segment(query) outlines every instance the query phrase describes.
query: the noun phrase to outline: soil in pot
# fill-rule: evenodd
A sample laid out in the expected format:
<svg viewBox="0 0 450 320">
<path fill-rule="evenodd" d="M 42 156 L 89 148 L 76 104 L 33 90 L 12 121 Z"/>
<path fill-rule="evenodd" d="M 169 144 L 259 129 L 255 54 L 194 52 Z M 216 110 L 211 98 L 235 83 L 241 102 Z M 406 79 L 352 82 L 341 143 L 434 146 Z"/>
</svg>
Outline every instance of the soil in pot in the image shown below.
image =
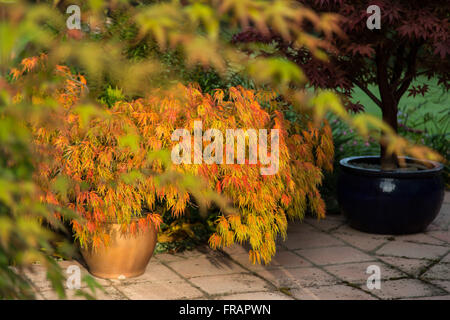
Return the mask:
<svg viewBox="0 0 450 320">
<path fill-rule="evenodd" d="M 428 167 L 422 164 L 413 162 L 411 163 L 406 163 L 405 167 L 398 168 L 393 171 L 401 172 L 405 172 L 420 171 L 429 169 Z M 373 163 L 359 162 L 356 161 L 351 163 L 356 167 L 362 168 L 380 170 L 381 172 L 381 165 L 378 163 Z"/>
</svg>

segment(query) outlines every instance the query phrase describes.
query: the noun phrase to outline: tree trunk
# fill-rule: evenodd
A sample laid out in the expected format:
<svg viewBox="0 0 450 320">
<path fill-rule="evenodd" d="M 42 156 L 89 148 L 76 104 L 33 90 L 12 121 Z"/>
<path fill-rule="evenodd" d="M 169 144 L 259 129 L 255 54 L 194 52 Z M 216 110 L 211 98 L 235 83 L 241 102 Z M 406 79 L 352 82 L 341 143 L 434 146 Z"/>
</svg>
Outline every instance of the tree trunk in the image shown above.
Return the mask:
<svg viewBox="0 0 450 320">
<path fill-rule="evenodd" d="M 382 118 L 384 122 L 391 126 L 393 130 L 397 133 L 398 125 L 397 115 L 398 109 L 398 105 L 395 101 L 391 101 L 389 104 L 385 105 L 385 101 L 383 101 Z M 380 143 L 381 159 L 381 170 L 395 170 L 398 166 L 398 159 L 396 155 L 387 153 L 387 141 L 383 136 Z"/>
<path fill-rule="evenodd" d="M 398 103 L 399 102 L 396 98 L 388 79 L 387 66 L 388 55 L 384 52 L 382 48 L 377 48 L 376 52 L 377 78 L 381 100 L 382 118 L 387 124 L 391 126 L 394 131 L 397 132 L 398 125 L 397 121 Z M 398 160 L 396 154 L 387 154 L 387 142 L 385 138 L 381 137 L 380 145 L 381 153 L 381 170 L 393 170 L 398 168 Z"/>
</svg>

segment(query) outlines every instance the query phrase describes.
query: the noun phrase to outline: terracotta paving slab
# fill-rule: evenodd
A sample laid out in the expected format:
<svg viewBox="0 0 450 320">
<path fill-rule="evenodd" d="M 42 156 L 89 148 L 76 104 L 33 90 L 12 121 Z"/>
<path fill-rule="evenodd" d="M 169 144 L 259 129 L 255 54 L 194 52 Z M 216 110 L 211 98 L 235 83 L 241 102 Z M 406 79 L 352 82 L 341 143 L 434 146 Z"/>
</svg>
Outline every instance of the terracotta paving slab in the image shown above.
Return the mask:
<svg viewBox="0 0 450 320">
<path fill-rule="evenodd" d="M 398 280 L 393 280 L 383 281 L 381 284 L 381 289 L 374 289 L 369 291 L 373 294 L 380 298 L 385 299 L 411 298 L 416 297 L 421 297 L 445 294 L 445 291 L 441 289 L 435 287 L 416 279 L 402 279 Z M 370 290 L 364 284 L 362 288 L 366 290 Z"/>
<path fill-rule="evenodd" d="M 438 263 L 431 267 L 427 272 L 422 275 L 422 278 L 427 279 L 448 280 L 450 280 L 450 264 L 446 263 Z"/>
<path fill-rule="evenodd" d="M 284 244 L 289 250 L 302 249 L 324 247 L 328 247 L 333 245 L 337 246 L 345 244 L 343 242 L 325 233 L 319 231 L 313 230 L 315 231 L 292 233 L 288 233 L 286 241 Z"/>
<path fill-rule="evenodd" d="M 331 285 L 340 282 L 337 278 L 318 268 L 311 267 L 311 268 L 282 269 L 268 270 L 258 272 L 258 275 L 268 280 L 274 284 L 277 288 L 284 287 L 290 288 L 301 287 L 322 286 L 327 285 Z"/>
<path fill-rule="evenodd" d="M 397 270 L 386 264 L 378 262 L 363 262 L 361 263 L 354 263 L 338 265 L 328 266 L 324 267 L 327 271 L 339 278 L 350 283 L 362 284 L 366 283 L 368 278 L 372 273 L 366 273 L 368 267 L 372 265 L 377 265 L 380 269 L 381 281 L 389 280 L 390 279 L 403 277 L 408 276 L 402 272 Z"/>
<path fill-rule="evenodd" d="M 209 294 L 213 295 L 231 293 L 236 293 L 256 291 L 265 291 L 271 289 L 267 282 L 253 275 L 249 274 L 245 274 L 241 273 L 242 274 L 219 275 L 212 277 L 199 277 L 191 279 L 192 283 L 203 290 Z"/>
<path fill-rule="evenodd" d="M 222 248 L 221 250 L 225 253 L 229 255 L 248 255 L 249 251 L 249 250 L 248 246 L 236 245 L 232 245 L 234 246 Z"/>
<path fill-rule="evenodd" d="M 438 228 L 440 230 L 449 230 L 450 220 L 450 203 L 443 203 L 442 207 L 440 212 L 432 224 Z"/>
<path fill-rule="evenodd" d="M 355 234 L 341 233 L 337 232 L 332 235 L 342 240 L 348 244 L 353 246 L 364 251 L 372 251 L 376 249 L 389 241 L 385 238 L 376 238 L 371 235 L 363 234 Z"/>
<path fill-rule="evenodd" d="M 450 281 L 433 280 L 430 280 L 430 282 L 443 289 L 449 293 L 450 293 Z"/>
<path fill-rule="evenodd" d="M 233 294 L 219 297 L 218 299 L 221 300 L 293 300 L 293 298 L 288 296 L 288 295 L 278 292 L 266 292 L 262 291 L 264 292 L 255 292 L 245 293 Z"/>
<path fill-rule="evenodd" d="M 450 300 L 450 295 L 447 295 L 443 296 L 439 296 L 423 297 L 418 298 L 402 299 L 405 300 Z"/>
<path fill-rule="evenodd" d="M 446 263 L 450 263 L 450 253 L 448 254 L 443 258 L 442 259 L 440 262 Z"/>
<path fill-rule="evenodd" d="M 284 251 L 282 252 L 278 252 L 274 257 L 269 265 L 270 268 L 271 264 L 273 266 L 277 266 L 287 268 L 307 267 L 311 266 L 311 263 L 300 257 L 294 253 L 290 251 Z"/>
<path fill-rule="evenodd" d="M 379 249 L 376 253 L 379 255 L 391 256 L 411 258 L 422 259 L 428 259 L 432 260 L 437 259 L 444 255 L 448 251 L 448 247 L 423 244 L 419 244 L 401 241 L 391 241 Z"/>
<path fill-rule="evenodd" d="M 288 268 L 311 267 L 312 265 L 311 263 L 300 257 L 296 254 L 290 251 L 278 251 L 270 263 L 266 265 L 262 264 L 254 264 L 249 260 L 249 256 L 247 253 L 234 255 L 233 254 L 232 259 L 241 265 L 245 268 L 252 271 L 259 271 L 275 269 L 283 267 Z"/>
<path fill-rule="evenodd" d="M 191 299 L 204 296 L 202 292 L 190 284 L 185 281 L 168 281 L 164 282 L 153 283 L 147 282 L 114 286 L 131 300 L 151 300 L 184 299 Z"/>
<path fill-rule="evenodd" d="M 429 260 L 417 259 L 408 258 L 390 257 L 384 257 L 380 256 L 379 258 L 386 263 L 395 267 L 412 276 L 417 277 L 421 274 L 427 270 L 425 269 L 433 263 Z"/>
<path fill-rule="evenodd" d="M 41 291 L 50 289 L 51 287 L 51 283 L 47 278 L 46 271 L 44 267 L 40 265 L 33 265 L 31 269 L 32 270 L 26 270 L 25 275 L 32 283 L 38 287 Z"/>
<path fill-rule="evenodd" d="M 51 289 L 51 282 L 47 278 L 46 269 L 41 265 L 33 265 L 31 270 L 25 272 L 26 277 L 41 290 L 46 290 Z M 73 273 L 68 273 L 69 269 L 67 268 L 70 266 L 75 266 L 80 268 L 80 275 L 82 279 L 85 275 L 89 275 L 95 279 L 97 283 L 103 286 L 111 286 L 111 281 L 95 277 L 89 274 L 89 273 L 79 262 L 75 261 L 62 261 L 58 263 L 62 269 L 63 275 L 67 278 Z M 87 287 L 85 282 L 81 281 L 81 288 Z"/>
<path fill-rule="evenodd" d="M 145 273 L 138 277 L 121 280 L 116 280 L 118 279 L 111 280 L 113 284 L 118 285 L 122 285 L 134 283 L 145 282 L 164 282 L 168 280 L 181 281 L 182 279 L 178 274 L 166 266 L 160 263 L 156 262 L 150 262 L 146 269 Z"/>
<path fill-rule="evenodd" d="M 450 203 L 450 192 L 446 192 L 444 196 L 444 203 Z"/>
<path fill-rule="evenodd" d="M 97 292 L 97 299 L 217 299 L 224 300 L 321 299 L 429 299 L 450 300 L 450 238 L 449 234 L 450 216 L 450 193 L 447 191 L 444 205 L 438 217 L 425 233 L 401 236 L 376 235 L 359 232 L 346 225 L 343 215 L 331 215 L 322 221 L 308 216 L 302 222 L 290 223 L 286 242 L 277 241 L 277 253 L 269 265 L 253 265 L 248 258 L 249 245 L 238 245 L 218 251 L 213 251 L 206 246 L 201 246 L 194 250 L 175 254 L 154 254 L 144 274 L 139 277 L 121 280 L 95 279 L 105 288 L 105 292 Z M 38 299 L 56 299 L 42 266 L 34 265 L 26 274 L 36 287 Z M 369 275 L 366 271 L 369 265 L 378 265 L 381 270 L 381 289 L 370 290 L 366 285 Z M 65 272 L 72 265 L 79 267 L 82 276 L 89 272 L 77 261 L 64 261 L 59 263 Z M 82 299 L 74 295 L 75 290 L 67 290 L 68 299 Z"/>
<path fill-rule="evenodd" d="M 317 218 L 310 218 L 305 218 L 304 222 L 317 228 L 323 231 L 327 231 L 328 232 L 332 230 L 336 229 L 345 224 L 345 220 L 339 220 L 327 218 L 318 220 Z"/>
<path fill-rule="evenodd" d="M 202 276 L 222 275 L 226 274 L 239 273 L 246 271 L 241 267 L 229 259 L 223 256 L 215 256 L 217 257 L 209 256 L 197 256 L 181 261 L 169 263 L 167 265 L 179 274 L 187 278 Z"/>
<path fill-rule="evenodd" d="M 359 231 L 352 228 L 346 224 L 345 224 L 332 231 L 332 235 L 342 240 L 348 244 L 364 251 L 372 251 L 376 249 L 382 245 L 388 242 L 391 237 L 386 235 L 382 235 L 365 233 Z"/>
<path fill-rule="evenodd" d="M 122 300 L 127 298 L 116 289 L 112 287 L 104 287 L 104 291 L 100 290 L 96 290 L 95 295 L 88 291 L 87 292 L 92 295 L 98 300 Z M 59 300 L 57 294 L 52 290 L 45 290 L 40 292 L 45 300 Z M 70 290 L 66 290 L 67 300 L 85 300 L 85 298 L 81 296 L 77 296 L 75 290 Z"/>
<path fill-rule="evenodd" d="M 448 245 L 449 245 L 450 241 L 450 231 L 431 231 L 426 233 L 430 236 L 436 238 L 443 241 Z"/>
<path fill-rule="evenodd" d="M 329 247 L 297 250 L 296 253 L 310 261 L 316 264 L 321 265 L 340 264 L 354 262 L 371 261 L 375 258 L 349 246 L 340 246 L 338 247 Z"/>
<path fill-rule="evenodd" d="M 151 259 L 159 262 L 164 262 L 168 263 L 172 262 L 183 261 L 187 258 L 186 257 L 168 253 L 157 253 L 159 254 L 155 254 L 153 258 Z"/>
<path fill-rule="evenodd" d="M 314 227 L 306 223 L 303 222 L 305 221 L 291 221 L 288 223 L 288 227 L 287 232 L 289 235 L 296 233 L 307 233 L 313 231 L 313 232 L 318 230 Z"/>
<path fill-rule="evenodd" d="M 373 296 L 359 289 L 354 288 L 346 285 L 336 285 L 332 286 L 327 286 L 315 287 L 307 288 L 295 289 L 291 291 L 293 296 L 294 297 L 300 300 L 377 300 Z"/>
<path fill-rule="evenodd" d="M 420 234 L 402 235 L 398 235 L 393 238 L 396 240 L 410 242 L 415 243 L 419 243 L 435 245 L 445 246 L 446 242 L 442 240 L 423 233 L 418 233 Z"/>
</svg>

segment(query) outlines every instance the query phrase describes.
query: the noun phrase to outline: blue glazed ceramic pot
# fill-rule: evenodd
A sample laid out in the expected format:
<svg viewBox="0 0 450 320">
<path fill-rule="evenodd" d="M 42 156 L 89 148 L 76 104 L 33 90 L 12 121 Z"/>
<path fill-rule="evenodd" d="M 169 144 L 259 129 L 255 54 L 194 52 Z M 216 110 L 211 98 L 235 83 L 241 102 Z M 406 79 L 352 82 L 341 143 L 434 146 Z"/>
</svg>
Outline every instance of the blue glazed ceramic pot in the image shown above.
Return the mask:
<svg viewBox="0 0 450 320">
<path fill-rule="evenodd" d="M 380 234 L 410 234 L 424 231 L 439 213 L 444 197 L 445 188 L 442 176 L 443 165 L 437 162 L 425 161 L 431 168 L 415 171 L 404 171 L 400 170 L 390 171 L 382 171 L 378 169 L 361 167 L 356 164 L 379 164 L 381 159 L 377 156 L 360 156 L 342 159 L 340 163 L 341 173 L 338 179 L 338 201 L 341 210 L 348 220 L 351 227 L 364 232 Z M 418 163 L 416 159 L 405 157 L 406 163 Z"/>
</svg>

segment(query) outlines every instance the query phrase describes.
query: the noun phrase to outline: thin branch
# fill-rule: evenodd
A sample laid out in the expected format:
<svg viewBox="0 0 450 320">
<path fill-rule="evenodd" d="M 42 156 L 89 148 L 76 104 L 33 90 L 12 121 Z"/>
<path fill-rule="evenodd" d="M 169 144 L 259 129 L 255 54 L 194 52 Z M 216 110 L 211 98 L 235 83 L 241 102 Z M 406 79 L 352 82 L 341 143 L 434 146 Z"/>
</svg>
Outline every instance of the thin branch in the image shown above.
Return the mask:
<svg viewBox="0 0 450 320">
<path fill-rule="evenodd" d="M 354 79 L 353 82 L 355 84 L 369 96 L 381 109 L 381 100 L 376 97 L 369 89 L 360 82 L 358 80 Z"/>
<path fill-rule="evenodd" d="M 394 95 L 398 102 L 403 95 L 409 87 L 413 79 L 416 74 L 416 68 L 417 62 L 416 60 L 418 51 L 420 47 L 420 45 L 415 45 L 411 50 L 407 58 L 407 60 L 408 68 L 404 77 L 402 81 L 400 81 L 400 87 L 395 91 Z"/>
<path fill-rule="evenodd" d="M 414 76 L 416 77 L 427 74 L 430 72 L 432 72 L 431 68 L 430 70 L 422 71 L 423 72 L 419 72 Z"/>
<path fill-rule="evenodd" d="M 377 80 L 378 84 L 382 103 L 380 106 L 385 113 L 384 109 L 390 100 L 394 99 L 389 81 L 387 69 L 387 62 L 389 55 L 389 53 L 379 46 L 377 46 L 376 51 L 376 55 L 375 57 L 377 69 Z"/>
<path fill-rule="evenodd" d="M 397 49 L 396 59 L 391 80 L 392 87 L 395 88 L 398 84 L 397 82 L 401 76 L 403 67 L 403 62 L 404 58 L 403 57 L 405 48 L 403 44 Z"/>
</svg>

